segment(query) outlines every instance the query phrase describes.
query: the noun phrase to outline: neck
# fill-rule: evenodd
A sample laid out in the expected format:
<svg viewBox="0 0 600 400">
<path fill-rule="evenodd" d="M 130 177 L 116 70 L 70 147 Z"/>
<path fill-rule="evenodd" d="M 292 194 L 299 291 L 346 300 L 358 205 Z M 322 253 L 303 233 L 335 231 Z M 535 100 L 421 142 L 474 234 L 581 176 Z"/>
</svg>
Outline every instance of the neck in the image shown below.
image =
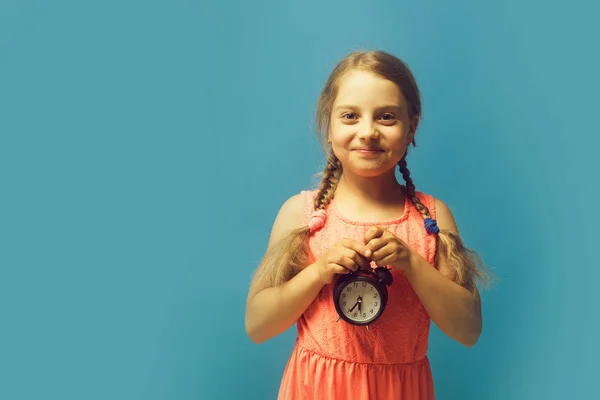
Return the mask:
<svg viewBox="0 0 600 400">
<path fill-rule="evenodd" d="M 335 198 L 344 198 L 366 203 L 383 203 L 385 204 L 396 203 L 403 198 L 403 194 L 400 189 L 400 185 L 395 176 L 394 169 L 387 173 L 377 177 L 363 177 L 344 172 L 336 189 Z"/>
</svg>

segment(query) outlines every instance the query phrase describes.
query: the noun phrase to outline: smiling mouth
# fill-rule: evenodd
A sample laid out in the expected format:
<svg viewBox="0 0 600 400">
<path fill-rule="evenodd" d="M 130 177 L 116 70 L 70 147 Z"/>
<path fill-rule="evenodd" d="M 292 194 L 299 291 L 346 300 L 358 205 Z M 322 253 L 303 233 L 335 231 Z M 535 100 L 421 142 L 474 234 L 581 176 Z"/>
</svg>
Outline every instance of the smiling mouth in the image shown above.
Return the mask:
<svg viewBox="0 0 600 400">
<path fill-rule="evenodd" d="M 383 150 L 379 149 L 358 149 L 354 150 L 360 157 L 365 158 L 378 158 L 379 156 L 380 155 L 384 153 Z"/>
</svg>

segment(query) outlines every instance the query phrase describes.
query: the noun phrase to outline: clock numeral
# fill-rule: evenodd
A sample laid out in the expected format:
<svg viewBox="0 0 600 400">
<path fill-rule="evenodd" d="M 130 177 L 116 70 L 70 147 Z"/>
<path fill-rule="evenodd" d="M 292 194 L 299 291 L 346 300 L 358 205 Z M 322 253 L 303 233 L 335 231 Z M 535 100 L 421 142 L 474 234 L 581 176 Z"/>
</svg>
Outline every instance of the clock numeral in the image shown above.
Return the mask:
<svg viewBox="0 0 600 400">
<path fill-rule="evenodd" d="M 347 287 L 346 291 L 347 290 L 349 292 L 353 291 L 352 290 L 352 288 L 351 287 Z"/>
<path fill-rule="evenodd" d="M 345 298 L 346 297 L 346 293 L 342 293 L 342 298 Z"/>
<path fill-rule="evenodd" d="M 346 301 L 343 301 L 342 306 L 345 307 L 347 303 Z"/>
<path fill-rule="evenodd" d="M 366 287 L 367 285 L 366 281 L 365 283 L 364 281 L 362 284 L 362 287 Z"/>
<path fill-rule="evenodd" d="M 355 282 L 354 285 L 355 288 L 358 287 L 358 282 Z"/>
<path fill-rule="evenodd" d="M 378 294 L 376 294 L 375 293 L 374 298 L 378 298 Z"/>
<path fill-rule="evenodd" d="M 358 313 L 355 312 L 353 315 L 355 318 L 357 317 Z"/>
<path fill-rule="evenodd" d="M 375 301 L 374 306 L 378 306 L 378 302 L 376 302 Z"/>
<path fill-rule="evenodd" d="M 370 311 L 373 315 L 374 311 L 372 308 Z"/>
<path fill-rule="evenodd" d="M 365 314 L 364 312 L 362 315 L 363 318 L 367 316 L 366 312 Z"/>
</svg>

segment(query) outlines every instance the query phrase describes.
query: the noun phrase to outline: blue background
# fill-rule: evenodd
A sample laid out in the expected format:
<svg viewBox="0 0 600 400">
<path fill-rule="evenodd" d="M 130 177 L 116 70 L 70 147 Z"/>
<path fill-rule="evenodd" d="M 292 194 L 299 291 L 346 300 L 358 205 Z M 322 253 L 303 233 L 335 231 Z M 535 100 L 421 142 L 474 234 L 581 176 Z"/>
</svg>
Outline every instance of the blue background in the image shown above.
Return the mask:
<svg viewBox="0 0 600 400">
<path fill-rule="evenodd" d="M 476 248 L 502 280 L 492 291 L 483 293 L 484 332 L 476 348 L 463 348 L 432 328 L 430 355 L 438 396 L 442 399 L 586 399 L 599 391 L 596 378 L 599 349 L 597 232 L 599 52 L 598 3 L 523 0 L 479 1 L 210 2 L 188 1 L 67 1 L 1 0 L 0 5 L 0 399 L 274 399 L 295 335 L 293 329 L 262 345 L 253 345 L 244 333 L 244 308 L 250 276 L 262 256 L 274 217 L 284 199 L 312 185 L 324 161 L 311 124 L 317 95 L 334 64 L 351 50 L 381 48 L 402 57 L 412 66 L 423 93 L 424 117 L 409 164 L 418 189 L 433 194 L 450 204 L 467 244 Z"/>
</svg>

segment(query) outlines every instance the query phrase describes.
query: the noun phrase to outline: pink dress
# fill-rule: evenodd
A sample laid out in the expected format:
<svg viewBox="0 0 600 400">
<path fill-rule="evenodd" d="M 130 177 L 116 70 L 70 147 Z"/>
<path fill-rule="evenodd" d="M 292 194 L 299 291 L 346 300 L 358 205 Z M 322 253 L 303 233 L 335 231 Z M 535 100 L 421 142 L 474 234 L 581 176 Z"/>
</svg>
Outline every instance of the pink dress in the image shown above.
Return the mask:
<svg viewBox="0 0 600 400">
<path fill-rule="evenodd" d="M 434 386 L 429 362 L 427 355 L 430 318 L 408 281 L 400 270 L 393 273 L 394 282 L 388 289 L 388 305 L 381 317 L 367 328 L 363 326 L 356 326 L 339 319 L 332 298 L 333 284 L 326 285 L 297 322 L 297 340 L 283 375 L 278 400 L 343 400 L 347 399 L 360 400 L 413 400 L 434 399 Z M 420 254 L 433 265 L 437 238 L 425 231 L 423 218 L 410 200 L 406 199 L 404 214 L 396 220 L 380 223 L 357 222 L 346 219 L 336 211 L 334 199 L 327 207 L 327 221 L 324 227 L 312 236 L 309 242 L 312 257 L 317 258 L 342 238 L 351 238 L 362 242 L 366 231 L 371 226 L 380 226 L 388 229 Z M 313 209 L 312 201 L 315 191 L 303 191 L 305 223 Z M 417 195 L 435 219 L 434 198 L 418 191 Z"/>
</svg>

